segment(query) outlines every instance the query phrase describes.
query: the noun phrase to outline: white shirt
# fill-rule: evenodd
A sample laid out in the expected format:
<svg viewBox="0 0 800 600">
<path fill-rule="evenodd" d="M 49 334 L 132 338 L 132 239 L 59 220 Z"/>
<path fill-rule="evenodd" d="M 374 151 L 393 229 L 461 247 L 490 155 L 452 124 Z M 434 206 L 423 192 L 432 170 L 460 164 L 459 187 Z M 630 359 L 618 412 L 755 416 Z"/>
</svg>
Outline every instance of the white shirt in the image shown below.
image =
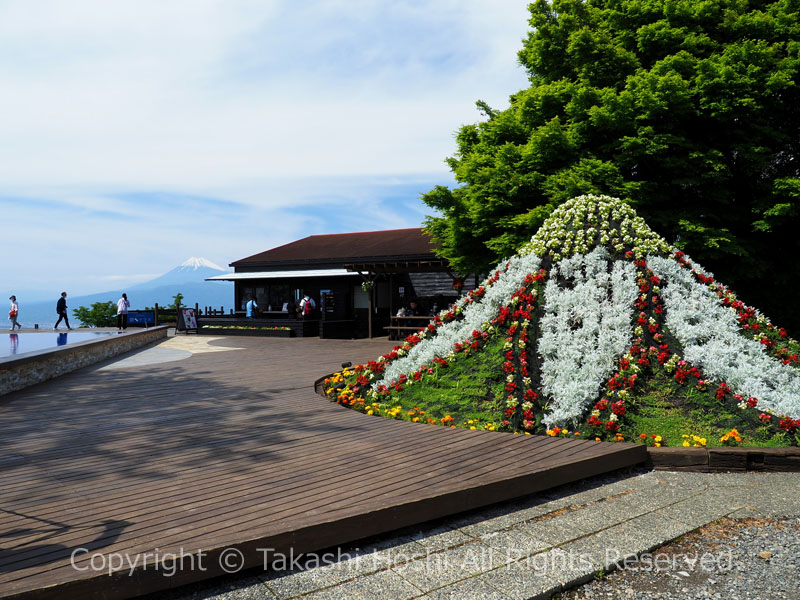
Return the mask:
<svg viewBox="0 0 800 600">
<path fill-rule="evenodd" d="M 14 301 L 13 300 L 10 304 L 10 312 L 18 312 L 18 304 Z"/>
<path fill-rule="evenodd" d="M 117 314 L 127 314 L 130 303 L 127 299 L 123 298 L 119 298 L 117 305 L 118 307 Z"/>
</svg>

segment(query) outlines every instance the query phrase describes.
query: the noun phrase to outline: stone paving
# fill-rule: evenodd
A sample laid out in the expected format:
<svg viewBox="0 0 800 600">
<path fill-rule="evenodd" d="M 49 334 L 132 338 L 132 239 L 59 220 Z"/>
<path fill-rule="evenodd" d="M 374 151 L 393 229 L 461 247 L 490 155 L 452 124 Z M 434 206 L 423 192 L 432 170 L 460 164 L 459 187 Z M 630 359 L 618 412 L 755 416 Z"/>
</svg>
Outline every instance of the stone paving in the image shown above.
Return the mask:
<svg viewBox="0 0 800 600">
<path fill-rule="evenodd" d="M 800 516 L 800 473 L 733 473 L 711 474 L 640 470 L 589 479 L 517 501 L 477 511 L 345 547 L 313 555 L 269 558 L 285 561 L 287 569 L 245 573 L 152 596 L 147 600 L 234 599 L 282 600 L 373 599 L 389 600 L 432 599 L 524 600 L 543 598 L 592 579 L 596 574 L 613 570 L 669 541 L 720 518 Z"/>
</svg>

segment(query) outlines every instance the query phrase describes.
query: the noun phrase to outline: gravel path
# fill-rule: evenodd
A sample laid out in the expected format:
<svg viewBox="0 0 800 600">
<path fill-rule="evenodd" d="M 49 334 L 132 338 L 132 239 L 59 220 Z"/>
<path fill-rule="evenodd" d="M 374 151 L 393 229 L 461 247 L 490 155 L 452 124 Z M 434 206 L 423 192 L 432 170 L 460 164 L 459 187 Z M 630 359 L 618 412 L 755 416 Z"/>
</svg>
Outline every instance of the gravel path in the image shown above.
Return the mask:
<svg viewBox="0 0 800 600">
<path fill-rule="evenodd" d="M 725 518 L 705 526 L 653 552 L 599 580 L 561 594 L 561 600 L 605 599 L 668 600 L 714 600 L 781 599 L 796 600 L 800 598 L 800 518 L 778 519 L 759 519 L 749 518 L 736 520 Z"/>
</svg>

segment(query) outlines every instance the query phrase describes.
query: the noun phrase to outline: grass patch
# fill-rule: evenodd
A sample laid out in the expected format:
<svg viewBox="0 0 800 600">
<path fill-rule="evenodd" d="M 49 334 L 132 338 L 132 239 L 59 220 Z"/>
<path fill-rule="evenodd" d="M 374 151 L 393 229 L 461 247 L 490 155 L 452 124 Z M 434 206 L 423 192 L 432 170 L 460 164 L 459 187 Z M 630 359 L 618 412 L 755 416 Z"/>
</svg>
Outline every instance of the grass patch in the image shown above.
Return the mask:
<svg viewBox="0 0 800 600">
<path fill-rule="evenodd" d="M 406 412 L 416 408 L 425 411 L 423 422 L 429 418 L 439 420 L 451 415 L 457 425 L 467 424 L 469 420 L 476 421 L 479 428 L 491 423 L 497 424 L 501 419 L 504 381 L 503 374 L 503 350 L 504 336 L 496 334 L 489 339 L 481 350 L 466 356 L 462 356 L 445 367 L 435 366 L 433 374 L 425 377 L 423 381 L 405 385 L 401 392 L 393 394 L 392 401 L 395 405 L 400 404 Z"/>
<path fill-rule="evenodd" d="M 731 410 L 715 399 L 712 393 L 687 386 L 680 386 L 667 374 L 659 369 L 638 391 L 635 404 L 628 413 L 628 419 L 622 433 L 628 439 L 635 440 L 641 433 L 661 435 L 667 446 L 681 446 L 684 440 L 683 435 L 694 435 L 706 439 L 708 447 L 722 446 L 721 437 L 735 427 L 743 438 L 739 446 L 768 447 L 785 447 L 793 444 L 784 432 L 774 432 L 769 427 L 744 419 L 740 411 Z"/>
</svg>

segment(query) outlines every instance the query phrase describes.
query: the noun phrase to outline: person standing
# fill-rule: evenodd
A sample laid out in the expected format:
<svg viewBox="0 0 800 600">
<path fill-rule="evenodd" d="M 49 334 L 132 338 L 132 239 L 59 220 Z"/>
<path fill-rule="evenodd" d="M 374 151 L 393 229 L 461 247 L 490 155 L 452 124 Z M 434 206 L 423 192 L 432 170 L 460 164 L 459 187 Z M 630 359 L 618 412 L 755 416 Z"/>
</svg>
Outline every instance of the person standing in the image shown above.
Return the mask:
<svg viewBox="0 0 800 600">
<path fill-rule="evenodd" d="M 306 293 L 303 298 L 300 302 L 300 313 L 304 319 L 311 317 L 315 308 L 315 303 L 313 299 Z"/>
<path fill-rule="evenodd" d="M 246 318 L 251 319 L 255 318 L 256 311 L 259 308 L 255 300 L 255 298 L 251 297 L 246 304 Z"/>
<path fill-rule="evenodd" d="M 126 293 L 122 293 L 121 297 L 117 303 L 117 326 L 118 330 L 124 330 L 127 328 L 127 324 L 128 310 L 130 306 L 130 303 L 127 297 Z"/>
<path fill-rule="evenodd" d="M 63 318 L 68 330 L 71 330 L 68 319 L 66 298 L 68 293 L 62 292 L 60 297 L 57 303 L 57 313 L 59 317 L 55 325 L 54 326 L 54 330 L 57 329 Z"/>
<path fill-rule="evenodd" d="M 16 327 L 22 328 L 21 325 L 17 322 L 18 316 L 18 305 L 16 301 L 16 298 L 13 294 L 10 298 L 10 303 L 9 318 L 11 322 L 12 327 L 9 329 L 13 332 Z"/>
</svg>

